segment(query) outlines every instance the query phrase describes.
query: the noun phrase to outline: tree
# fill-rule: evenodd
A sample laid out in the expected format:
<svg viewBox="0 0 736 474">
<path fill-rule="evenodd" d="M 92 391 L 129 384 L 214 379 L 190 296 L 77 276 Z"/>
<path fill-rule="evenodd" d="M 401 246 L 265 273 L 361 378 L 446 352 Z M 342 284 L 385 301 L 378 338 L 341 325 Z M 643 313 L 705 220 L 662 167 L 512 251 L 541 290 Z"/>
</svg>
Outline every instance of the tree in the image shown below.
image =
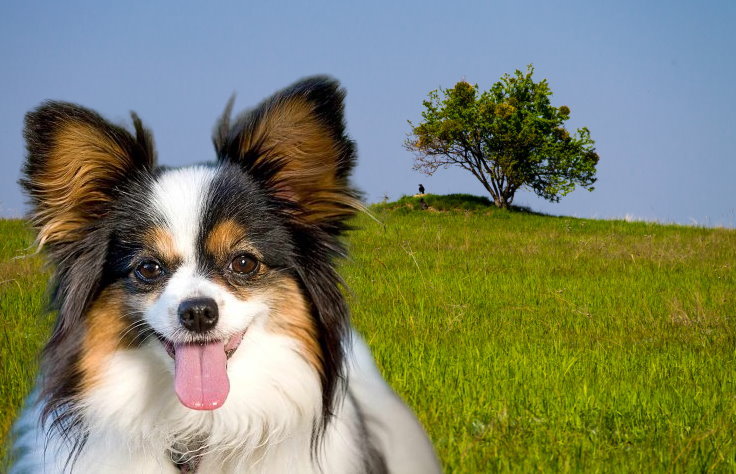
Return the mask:
<svg viewBox="0 0 736 474">
<path fill-rule="evenodd" d="M 506 208 L 512 204 L 516 191 L 522 188 L 530 189 L 542 198 L 555 202 L 579 186 L 592 191 L 599 158 L 587 127 L 579 128 L 573 136 L 564 127 L 564 123 L 571 116 L 568 106 L 554 107 L 550 104 L 551 91 L 546 80 L 534 83 L 532 76 L 535 69 L 530 64 L 525 74 L 516 69 L 514 76 L 506 74 L 487 91 L 480 92 L 478 86 L 461 80 L 452 88 L 431 91 L 423 103 L 422 122 L 415 126 L 410 120 L 411 132 L 403 146 L 415 154 L 414 168 L 430 176 L 441 167 L 458 166 L 472 173 L 491 195 L 496 206 Z"/>
</svg>

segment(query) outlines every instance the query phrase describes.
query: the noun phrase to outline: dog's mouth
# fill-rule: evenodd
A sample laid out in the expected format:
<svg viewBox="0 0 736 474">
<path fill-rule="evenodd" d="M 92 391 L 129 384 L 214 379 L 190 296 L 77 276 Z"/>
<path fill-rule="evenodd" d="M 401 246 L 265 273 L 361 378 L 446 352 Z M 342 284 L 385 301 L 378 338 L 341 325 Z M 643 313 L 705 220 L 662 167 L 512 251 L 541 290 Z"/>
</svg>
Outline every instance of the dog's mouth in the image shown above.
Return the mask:
<svg viewBox="0 0 736 474">
<path fill-rule="evenodd" d="M 218 340 L 207 342 L 175 343 L 156 334 L 170 356 L 174 359 L 175 369 L 175 391 L 181 403 L 186 407 L 197 410 L 213 410 L 223 405 L 227 397 L 230 387 L 227 371 L 227 361 L 235 352 L 242 341 L 245 331 L 233 335 L 226 340 Z"/>
<path fill-rule="evenodd" d="M 224 349 L 227 360 L 232 356 L 239 346 L 246 331 L 245 330 L 230 336 L 224 345 Z M 181 346 L 187 344 L 176 344 L 156 332 L 155 334 L 166 350 L 169 356 L 175 360 L 176 346 Z M 194 342 L 195 345 L 205 345 L 210 343 L 200 342 Z"/>
</svg>

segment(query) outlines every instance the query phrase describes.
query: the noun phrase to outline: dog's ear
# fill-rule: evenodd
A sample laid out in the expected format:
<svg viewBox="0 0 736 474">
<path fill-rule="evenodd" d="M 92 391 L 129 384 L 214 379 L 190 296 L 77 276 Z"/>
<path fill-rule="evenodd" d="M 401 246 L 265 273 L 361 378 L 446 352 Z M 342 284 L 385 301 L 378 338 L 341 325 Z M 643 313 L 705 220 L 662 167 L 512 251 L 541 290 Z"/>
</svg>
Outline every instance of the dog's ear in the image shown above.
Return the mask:
<svg viewBox="0 0 736 474">
<path fill-rule="evenodd" d="M 30 218 L 38 233 L 38 245 L 49 247 L 53 254 L 61 252 L 68 246 L 86 235 L 88 230 L 106 215 L 122 184 L 138 170 L 151 169 L 155 164 L 155 154 L 150 133 L 144 129 L 139 118 L 132 114 L 136 137 L 121 127 L 110 124 L 95 112 L 72 104 L 60 102 L 47 102 L 26 115 L 24 133 L 27 149 L 27 159 L 21 184 L 29 194 L 32 208 Z"/>
<path fill-rule="evenodd" d="M 251 175 L 262 182 L 275 197 L 294 203 L 293 214 L 303 222 L 339 232 L 342 222 L 361 207 L 356 193 L 349 185 L 349 176 L 355 161 L 355 145 L 346 135 L 343 114 L 344 91 L 335 80 L 325 77 L 313 77 L 302 80 L 279 92 L 254 109 L 242 115 L 230 126 L 231 100 L 215 129 L 214 144 L 220 160 L 235 162 Z"/>
</svg>

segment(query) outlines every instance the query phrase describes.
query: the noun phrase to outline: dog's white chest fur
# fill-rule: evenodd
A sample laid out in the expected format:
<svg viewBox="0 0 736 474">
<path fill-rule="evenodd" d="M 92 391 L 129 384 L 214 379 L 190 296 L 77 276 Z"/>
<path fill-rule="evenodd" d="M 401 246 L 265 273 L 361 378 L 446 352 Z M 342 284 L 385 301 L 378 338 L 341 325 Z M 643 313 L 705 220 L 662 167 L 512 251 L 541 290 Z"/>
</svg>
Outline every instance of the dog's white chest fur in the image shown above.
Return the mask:
<svg viewBox="0 0 736 474">
<path fill-rule="evenodd" d="M 171 448 L 188 446 L 202 449 L 197 472 L 208 473 L 264 472 L 312 472 L 345 473 L 366 471 L 361 454 L 366 440 L 358 421 L 358 409 L 366 421 L 372 439 L 384 453 L 390 472 L 437 473 L 438 467 L 431 448 L 415 418 L 381 378 L 363 341 L 355 334 L 350 364 L 348 392 L 327 429 L 317 462 L 311 450 L 312 420 L 319 416 L 319 382 L 316 372 L 293 351 L 283 351 L 292 341 L 282 337 L 269 335 L 258 343 L 244 344 L 231 362 L 232 393 L 223 407 L 213 411 L 195 411 L 182 407 L 173 392 L 170 369 L 156 350 L 121 351 L 112 357 L 103 383 L 86 402 L 87 419 L 91 421 L 87 445 L 74 464 L 73 473 L 181 472 L 172 460 Z M 22 454 L 11 472 L 63 472 L 69 447 L 55 439 L 44 452 L 45 435 L 38 424 L 38 407 L 31 404 L 16 425 L 16 451 Z M 261 356 L 251 360 L 248 351 L 259 352 Z"/>
</svg>

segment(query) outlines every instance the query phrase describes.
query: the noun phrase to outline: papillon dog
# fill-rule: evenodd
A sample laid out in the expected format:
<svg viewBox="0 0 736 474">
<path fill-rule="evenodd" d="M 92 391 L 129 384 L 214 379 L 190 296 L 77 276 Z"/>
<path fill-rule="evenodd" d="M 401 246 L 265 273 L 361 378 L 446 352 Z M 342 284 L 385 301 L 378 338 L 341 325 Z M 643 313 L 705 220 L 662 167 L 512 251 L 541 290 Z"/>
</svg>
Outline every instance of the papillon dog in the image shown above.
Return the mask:
<svg viewBox="0 0 736 474">
<path fill-rule="evenodd" d="M 47 102 L 26 115 L 24 134 L 28 151 L 21 184 L 30 198 L 30 220 L 54 270 L 50 302 L 58 317 L 43 354 L 38 382 L 14 428 L 14 472 L 145 473 L 383 473 L 432 473 L 441 470 L 431 445 L 415 416 L 380 376 L 367 347 L 351 327 L 336 260 L 346 255 L 342 238 L 361 202 L 348 179 L 355 162 L 355 145 L 346 134 L 343 113 L 344 90 L 329 77 L 306 78 L 277 93 L 253 109 L 231 119 L 232 99 L 214 129 L 215 162 L 174 169 L 157 166 L 152 135 L 133 112 L 132 131 L 109 122 L 94 111 L 66 102 Z"/>
</svg>

